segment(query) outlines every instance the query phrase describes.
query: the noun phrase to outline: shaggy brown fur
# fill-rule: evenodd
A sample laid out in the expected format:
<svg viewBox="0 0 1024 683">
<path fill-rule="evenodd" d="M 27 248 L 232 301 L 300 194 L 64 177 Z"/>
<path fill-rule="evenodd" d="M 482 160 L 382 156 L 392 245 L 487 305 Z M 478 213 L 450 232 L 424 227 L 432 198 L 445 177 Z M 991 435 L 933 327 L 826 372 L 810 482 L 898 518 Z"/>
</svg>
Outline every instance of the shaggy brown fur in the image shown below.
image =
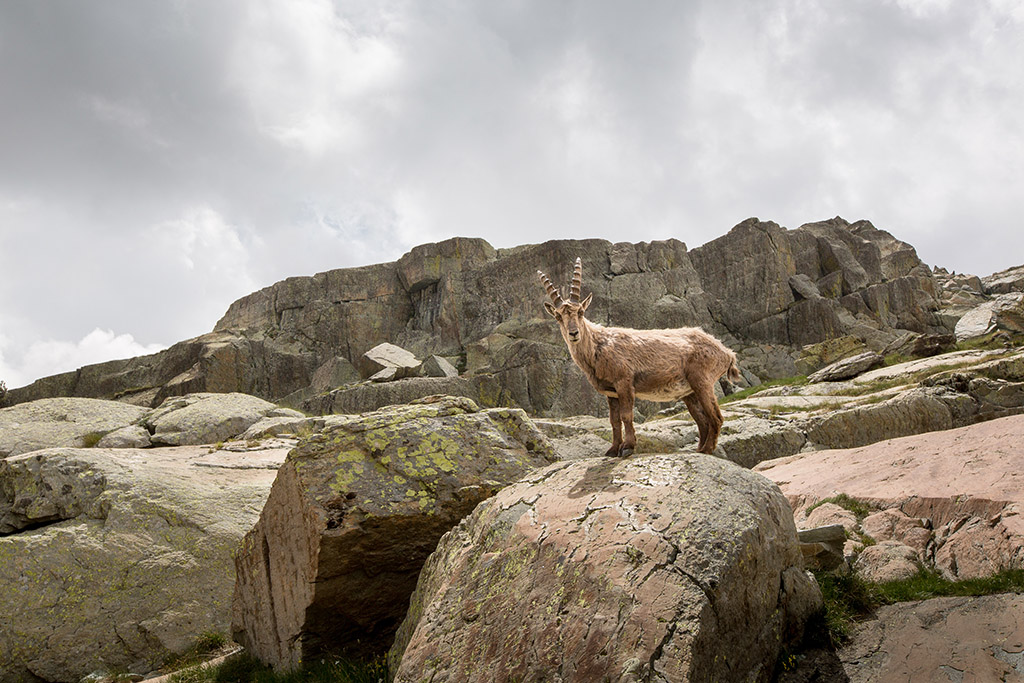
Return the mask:
<svg viewBox="0 0 1024 683">
<path fill-rule="evenodd" d="M 735 354 L 717 339 L 698 328 L 639 330 L 601 326 L 586 319 L 584 314 L 592 300 L 592 294 L 580 302 L 582 261 L 577 257 L 569 302 L 563 300 L 546 275 L 537 271 L 551 299 L 544 307 L 556 320 L 573 360 L 583 371 L 594 388 L 608 398 L 613 443 L 606 455 L 625 457 L 635 450 L 636 440 L 633 422 L 633 407 L 635 398 L 656 401 L 684 401 L 699 429 L 699 452 L 710 453 L 715 449 L 723 420 L 713 386 L 725 373 L 732 380 L 740 379 Z"/>
</svg>

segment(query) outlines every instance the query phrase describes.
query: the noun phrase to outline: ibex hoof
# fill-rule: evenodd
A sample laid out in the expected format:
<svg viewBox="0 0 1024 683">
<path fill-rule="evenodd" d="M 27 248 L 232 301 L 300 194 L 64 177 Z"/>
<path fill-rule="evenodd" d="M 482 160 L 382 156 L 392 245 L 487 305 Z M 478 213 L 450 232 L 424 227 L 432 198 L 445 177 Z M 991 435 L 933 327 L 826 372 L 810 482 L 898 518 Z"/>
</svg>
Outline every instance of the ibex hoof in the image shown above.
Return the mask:
<svg viewBox="0 0 1024 683">
<path fill-rule="evenodd" d="M 634 448 L 630 447 L 622 447 L 619 452 L 618 455 L 623 458 L 630 456 L 634 452 Z"/>
</svg>

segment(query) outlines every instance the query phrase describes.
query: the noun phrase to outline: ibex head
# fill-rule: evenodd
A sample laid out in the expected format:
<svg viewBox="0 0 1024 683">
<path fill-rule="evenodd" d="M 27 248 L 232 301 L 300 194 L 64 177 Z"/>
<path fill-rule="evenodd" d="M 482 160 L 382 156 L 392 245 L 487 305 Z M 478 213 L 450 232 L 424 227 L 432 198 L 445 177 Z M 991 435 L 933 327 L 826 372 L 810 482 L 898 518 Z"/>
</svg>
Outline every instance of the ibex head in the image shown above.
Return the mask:
<svg viewBox="0 0 1024 683">
<path fill-rule="evenodd" d="M 555 318 L 559 325 L 564 338 L 570 344 L 579 342 L 581 338 L 580 324 L 585 312 L 592 300 L 592 293 L 581 302 L 580 298 L 582 282 L 582 265 L 581 260 L 578 256 L 575 263 L 573 277 L 568 301 L 563 300 L 560 293 L 545 274 L 538 270 L 537 272 L 551 300 L 544 302 L 545 309 Z"/>
</svg>

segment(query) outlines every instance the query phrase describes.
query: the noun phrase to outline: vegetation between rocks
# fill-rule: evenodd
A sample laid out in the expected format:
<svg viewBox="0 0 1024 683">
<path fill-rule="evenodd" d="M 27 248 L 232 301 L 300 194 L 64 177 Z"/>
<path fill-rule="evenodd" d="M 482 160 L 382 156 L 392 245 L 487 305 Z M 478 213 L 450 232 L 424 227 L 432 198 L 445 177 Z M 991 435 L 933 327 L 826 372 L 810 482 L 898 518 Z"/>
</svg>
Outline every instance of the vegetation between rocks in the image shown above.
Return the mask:
<svg viewBox="0 0 1024 683">
<path fill-rule="evenodd" d="M 834 496 L 822 499 L 809 506 L 806 512 L 808 514 L 817 508 L 827 503 L 832 503 L 852 512 L 853 512 L 859 523 L 876 509 L 871 504 L 848 495 L 849 494 L 841 493 Z"/>
<path fill-rule="evenodd" d="M 386 660 L 382 657 L 366 662 L 341 659 L 320 660 L 290 672 L 278 673 L 249 654 L 244 653 L 229 659 L 218 665 L 199 666 L 179 671 L 170 677 L 171 683 L 386 683 L 388 676 Z"/>
<path fill-rule="evenodd" d="M 932 570 L 922 569 L 918 574 L 907 579 L 881 583 L 868 582 L 853 573 L 815 572 L 824 600 L 825 624 L 833 644 L 840 645 L 850 640 L 855 622 L 868 616 L 876 609 L 884 605 L 940 597 L 963 596 L 977 596 L 1004 593 L 1024 593 L 1024 569 L 1007 570 L 988 577 L 951 581 Z"/>
</svg>

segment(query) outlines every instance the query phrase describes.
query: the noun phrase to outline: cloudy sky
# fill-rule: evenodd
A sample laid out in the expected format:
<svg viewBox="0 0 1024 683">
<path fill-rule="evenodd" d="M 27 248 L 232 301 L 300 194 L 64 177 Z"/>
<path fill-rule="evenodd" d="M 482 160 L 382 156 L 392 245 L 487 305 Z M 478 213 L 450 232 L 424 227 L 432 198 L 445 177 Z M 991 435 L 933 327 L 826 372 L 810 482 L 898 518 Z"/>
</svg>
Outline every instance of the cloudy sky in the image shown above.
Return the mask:
<svg viewBox="0 0 1024 683">
<path fill-rule="evenodd" d="M 790 227 L 832 216 L 868 220 L 915 245 L 926 263 L 983 275 L 1024 262 L 1024 4 L 1019 0 L 668 1 L 450 0 L 94 0 L 0 0 L 0 374 L 10 388 L 91 362 L 143 354 L 210 330 L 233 300 L 286 277 L 395 259 L 414 245 L 457 235 L 484 237 L 497 247 L 561 238 L 601 237 L 616 241 L 679 238 L 693 249 L 752 215 Z"/>
</svg>

